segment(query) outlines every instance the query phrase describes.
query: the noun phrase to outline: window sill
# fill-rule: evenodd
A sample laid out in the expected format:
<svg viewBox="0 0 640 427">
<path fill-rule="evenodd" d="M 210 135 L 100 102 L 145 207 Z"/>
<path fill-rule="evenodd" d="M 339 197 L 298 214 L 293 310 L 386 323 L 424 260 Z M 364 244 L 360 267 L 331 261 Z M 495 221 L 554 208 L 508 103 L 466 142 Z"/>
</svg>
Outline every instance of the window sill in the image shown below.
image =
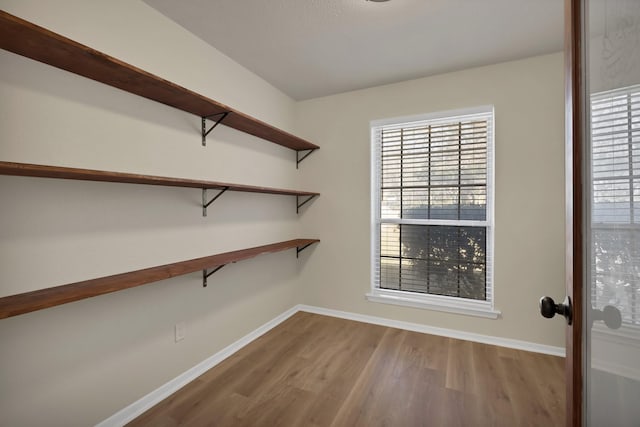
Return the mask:
<svg viewBox="0 0 640 427">
<path fill-rule="evenodd" d="M 431 310 L 493 319 L 497 319 L 502 312 L 492 309 L 489 303 L 474 301 L 466 301 L 455 298 L 442 296 L 424 295 L 409 295 L 405 292 L 399 291 L 376 289 L 366 294 L 366 298 L 372 302 L 390 304 Z"/>
</svg>

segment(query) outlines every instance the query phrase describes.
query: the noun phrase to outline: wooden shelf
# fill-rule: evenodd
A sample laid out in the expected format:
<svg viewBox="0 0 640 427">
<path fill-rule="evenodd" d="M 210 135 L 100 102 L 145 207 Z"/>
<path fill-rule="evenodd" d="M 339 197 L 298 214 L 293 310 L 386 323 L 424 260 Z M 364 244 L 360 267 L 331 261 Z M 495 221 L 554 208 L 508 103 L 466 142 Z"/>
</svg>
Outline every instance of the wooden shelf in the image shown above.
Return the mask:
<svg viewBox="0 0 640 427">
<path fill-rule="evenodd" d="M 182 187 L 205 189 L 227 189 L 231 191 L 299 196 L 318 196 L 319 193 L 246 185 L 200 180 L 187 179 L 135 174 L 94 170 L 10 162 L 0 161 L 0 175 L 26 176 L 33 177 L 65 179 L 77 180 L 111 182 L 151 185 Z"/>
<path fill-rule="evenodd" d="M 0 10 L 0 47 L 4 49 L 126 91 L 179 109 L 203 117 L 229 112 L 222 124 L 277 144 L 297 151 L 318 149 L 317 145 L 305 140 L 194 92 L 124 62 Z"/>
<path fill-rule="evenodd" d="M 319 146 L 187 89 L 145 71 L 0 10 L 0 47 L 15 53 L 196 115 L 202 118 L 203 140 L 206 135 L 205 118 L 223 117 L 222 124 L 296 151 L 298 163 Z M 202 270 L 203 283 L 206 287 L 206 278 L 225 265 L 260 255 L 296 248 L 298 253 L 319 239 L 296 239 L 278 243 L 208 256 L 174 263 L 0 298 L 0 319 L 122 290 Z M 319 193 L 207 181 L 63 167 L 7 162 L 0 162 L 0 175 L 7 175 L 108 182 L 198 188 L 203 190 L 203 214 L 206 214 L 206 207 L 226 191 L 232 191 L 296 196 L 298 209 Z M 206 192 L 210 189 L 221 190 L 212 200 L 206 201 Z"/>
<path fill-rule="evenodd" d="M 177 276 L 217 267 L 265 254 L 287 250 L 293 248 L 303 248 L 311 244 L 319 242 L 319 239 L 295 239 L 287 241 L 251 248 L 218 254 L 135 271 L 53 287 L 0 298 L 0 319 L 6 318 L 59 305 L 143 285 Z"/>
</svg>

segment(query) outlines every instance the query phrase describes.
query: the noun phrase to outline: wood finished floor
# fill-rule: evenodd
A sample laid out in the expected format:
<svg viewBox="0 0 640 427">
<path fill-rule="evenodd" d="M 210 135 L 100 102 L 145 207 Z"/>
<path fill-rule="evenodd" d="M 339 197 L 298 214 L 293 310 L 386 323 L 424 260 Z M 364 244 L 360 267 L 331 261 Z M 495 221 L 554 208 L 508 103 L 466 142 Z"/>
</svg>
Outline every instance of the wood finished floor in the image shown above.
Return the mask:
<svg viewBox="0 0 640 427">
<path fill-rule="evenodd" d="M 298 313 L 230 357 L 132 422 L 129 426 L 368 426 L 564 426 L 564 358 L 441 337 L 302 312 Z"/>
</svg>

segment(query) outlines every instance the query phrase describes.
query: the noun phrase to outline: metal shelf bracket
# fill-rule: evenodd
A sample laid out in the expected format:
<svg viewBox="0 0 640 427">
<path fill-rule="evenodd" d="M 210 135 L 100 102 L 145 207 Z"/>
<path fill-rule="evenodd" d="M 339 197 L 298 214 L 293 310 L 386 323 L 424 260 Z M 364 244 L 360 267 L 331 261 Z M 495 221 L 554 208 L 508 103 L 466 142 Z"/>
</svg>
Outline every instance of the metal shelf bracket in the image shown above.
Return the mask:
<svg viewBox="0 0 640 427">
<path fill-rule="evenodd" d="M 202 146 L 206 146 L 206 136 L 217 126 L 226 118 L 229 112 L 223 112 L 221 113 L 214 114 L 207 116 L 202 116 L 201 119 Z M 206 127 L 206 120 L 208 119 L 216 121 L 207 131 Z"/>
<path fill-rule="evenodd" d="M 210 205 L 223 194 L 229 189 L 228 185 L 227 187 L 225 187 L 216 194 L 211 200 L 207 201 L 207 190 L 206 188 L 202 189 L 202 206 L 203 210 L 202 214 L 206 217 L 207 215 L 207 209 L 209 205 Z"/>
<path fill-rule="evenodd" d="M 296 153 L 296 169 L 298 169 L 299 164 L 306 158 L 316 150 L 318 149 L 316 148 L 311 148 L 313 149 L 305 150 L 297 150 Z M 301 151 L 306 151 L 306 153 L 304 153 L 301 157 Z"/>
<path fill-rule="evenodd" d="M 296 212 L 298 214 L 300 210 L 301 207 L 309 202 L 314 199 L 318 195 L 310 195 L 312 196 L 308 196 L 304 201 L 300 202 L 300 198 L 303 196 L 296 196 L 297 205 Z"/>
<path fill-rule="evenodd" d="M 207 287 L 207 279 L 213 274 L 225 266 L 227 264 L 223 264 L 210 271 L 209 273 L 207 269 L 202 270 L 203 276 L 203 287 Z"/>
<path fill-rule="evenodd" d="M 296 258 L 299 258 L 299 254 L 305 249 L 314 243 L 316 242 L 311 242 L 313 243 L 309 243 L 301 247 L 296 247 Z"/>
</svg>

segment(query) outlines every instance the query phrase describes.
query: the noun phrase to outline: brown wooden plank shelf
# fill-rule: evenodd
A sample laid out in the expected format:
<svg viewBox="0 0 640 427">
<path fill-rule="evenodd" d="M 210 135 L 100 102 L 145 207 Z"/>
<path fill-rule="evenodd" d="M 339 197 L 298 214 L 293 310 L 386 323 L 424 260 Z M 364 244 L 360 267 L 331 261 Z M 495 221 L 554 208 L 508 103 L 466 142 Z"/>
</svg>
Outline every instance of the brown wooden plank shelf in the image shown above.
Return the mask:
<svg viewBox="0 0 640 427">
<path fill-rule="evenodd" d="M 268 124 L 225 105 L 98 51 L 0 10 L 0 47 L 6 50 L 123 90 L 199 116 L 202 120 L 202 141 L 204 146 L 206 136 L 220 121 L 225 125 L 296 151 L 298 163 L 314 150 L 319 149 L 317 145 Z M 206 130 L 206 119 L 217 120 L 211 129 Z M 300 152 L 309 151 L 301 157 Z"/>
<path fill-rule="evenodd" d="M 122 290 L 199 271 L 203 271 L 203 285 L 206 286 L 206 278 L 225 265 L 252 258 L 257 256 L 296 248 L 297 254 L 311 244 L 319 242 L 319 239 L 295 239 L 277 243 L 203 257 L 150 268 L 53 287 L 0 298 L 0 319 L 6 318 L 55 306 Z"/>
<path fill-rule="evenodd" d="M 319 195 L 319 193 L 284 189 L 209 181 L 125 173 L 42 165 L 0 161 L 0 175 L 26 176 L 34 177 L 124 183 L 151 185 L 197 188 L 202 189 L 203 195 L 202 199 L 203 215 L 206 216 L 206 209 L 210 204 L 226 191 L 244 192 L 296 196 L 297 200 L 297 209 Z M 219 190 L 218 194 L 211 199 L 207 201 L 207 190 Z"/>
</svg>

